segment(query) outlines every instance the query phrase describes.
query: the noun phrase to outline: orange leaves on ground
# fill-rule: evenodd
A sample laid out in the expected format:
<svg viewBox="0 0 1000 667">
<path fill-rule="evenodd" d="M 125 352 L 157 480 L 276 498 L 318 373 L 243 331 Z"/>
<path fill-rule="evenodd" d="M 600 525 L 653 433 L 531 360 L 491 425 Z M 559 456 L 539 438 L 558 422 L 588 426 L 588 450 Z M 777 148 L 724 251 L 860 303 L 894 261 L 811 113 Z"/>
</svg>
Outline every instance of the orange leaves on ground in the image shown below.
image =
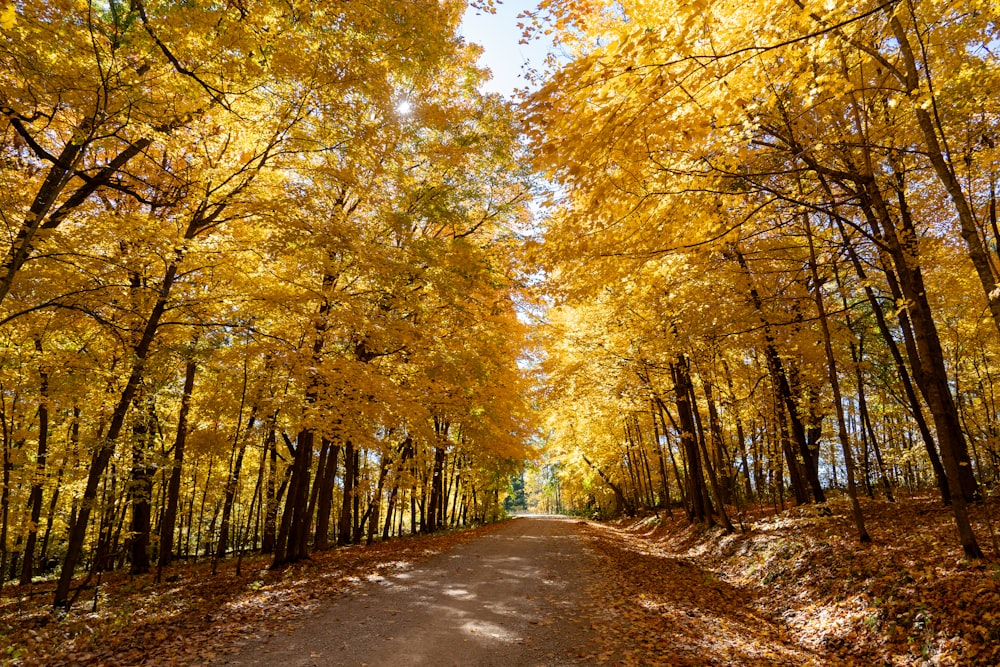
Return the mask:
<svg viewBox="0 0 1000 667">
<path fill-rule="evenodd" d="M 965 562 L 954 544 L 948 510 L 935 501 L 917 496 L 899 503 L 870 502 L 864 507 L 874 534 L 892 536 L 860 549 L 854 538 L 846 499 L 832 500 L 833 517 L 819 516 L 815 507 L 796 508 L 774 516 L 758 514 L 746 533 L 726 536 L 720 531 L 689 526 L 684 520 L 639 522 L 617 528 L 589 523 L 585 531 L 604 563 L 607 576 L 594 593 L 607 605 L 607 625 L 596 628 L 609 652 L 621 664 L 735 665 L 740 664 L 793 664 L 994 665 L 1000 657 L 1000 585 L 995 564 Z"/>
<path fill-rule="evenodd" d="M 0 637 L 5 653 L 0 660 L 24 666 L 59 664 L 121 666 L 154 663 L 164 665 L 203 665 L 254 637 L 285 631 L 329 597 L 345 594 L 379 573 L 408 566 L 440 551 L 495 530 L 496 524 L 459 533 L 395 540 L 364 548 L 356 547 L 315 553 L 310 560 L 280 571 L 269 570 L 270 556 L 251 556 L 243 562 L 243 577 L 235 576 L 235 561 L 221 561 L 217 576 L 210 576 L 210 561 L 172 568 L 161 584 L 154 584 L 152 576 L 132 577 L 122 574 L 107 575 L 95 594 L 93 587 L 84 592 L 73 612 L 63 618 L 51 614 L 49 586 L 5 588 L 0 603 Z M 92 611 L 95 597 L 98 611 Z"/>
<path fill-rule="evenodd" d="M 753 592 L 724 581 L 694 559 L 668 550 L 629 531 L 589 523 L 585 531 L 593 549 L 600 554 L 606 576 L 593 593 L 605 602 L 607 623 L 595 628 L 607 650 L 596 657 L 602 662 L 613 660 L 616 664 L 713 665 L 768 664 L 775 665 L 811 665 L 830 664 L 829 656 L 801 647 L 781 624 L 755 608 Z"/>
</svg>

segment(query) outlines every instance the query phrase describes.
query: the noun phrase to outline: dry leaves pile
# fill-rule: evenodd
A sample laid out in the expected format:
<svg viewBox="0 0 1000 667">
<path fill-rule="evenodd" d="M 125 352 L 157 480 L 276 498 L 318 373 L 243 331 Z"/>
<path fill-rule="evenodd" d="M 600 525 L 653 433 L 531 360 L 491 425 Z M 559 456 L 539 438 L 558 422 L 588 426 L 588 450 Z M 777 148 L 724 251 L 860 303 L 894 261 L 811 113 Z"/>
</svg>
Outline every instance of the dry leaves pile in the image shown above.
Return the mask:
<svg viewBox="0 0 1000 667">
<path fill-rule="evenodd" d="M 50 611 L 52 585 L 40 584 L 29 587 L 5 587 L 0 596 L 0 664 L 32 666 L 57 664 L 97 666 L 154 665 L 199 665 L 209 663 L 227 651 L 234 651 L 247 638 L 282 632 L 324 600 L 349 592 L 365 580 L 420 561 L 433 554 L 492 531 L 495 525 L 454 533 L 394 540 L 367 547 L 350 547 L 313 554 L 310 560 L 276 571 L 267 570 L 270 560 L 262 556 L 244 559 L 241 577 L 235 576 L 235 560 L 220 562 L 217 575 L 211 576 L 209 561 L 172 567 L 164 572 L 164 583 L 154 584 L 152 575 L 133 578 L 122 574 L 107 575 L 96 593 L 97 611 L 93 611 L 95 589 L 86 590 L 69 615 L 59 617 Z"/>
<path fill-rule="evenodd" d="M 673 519 L 624 522 L 615 526 L 588 524 L 584 529 L 594 549 L 601 554 L 607 575 L 593 593 L 606 601 L 608 620 L 596 628 L 608 650 L 601 658 L 620 664 L 691 665 L 1000 665 L 1000 569 L 984 506 L 973 509 L 988 558 L 978 564 L 964 560 L 957 544 L 949 510 L 930 497 L 914 497 L 896 503 L 863 500 L 869 529 L 876 543 L 864 547 L 857 542 L 845 499 L 835 499 L 828 504 L 833 516 L 823 516 L 814 505 L 776 513 L 769 509 L 740 517 L 747 531 L 726 536 L 721 530 L 691 526 L 675 512 Z"/>
</svg>

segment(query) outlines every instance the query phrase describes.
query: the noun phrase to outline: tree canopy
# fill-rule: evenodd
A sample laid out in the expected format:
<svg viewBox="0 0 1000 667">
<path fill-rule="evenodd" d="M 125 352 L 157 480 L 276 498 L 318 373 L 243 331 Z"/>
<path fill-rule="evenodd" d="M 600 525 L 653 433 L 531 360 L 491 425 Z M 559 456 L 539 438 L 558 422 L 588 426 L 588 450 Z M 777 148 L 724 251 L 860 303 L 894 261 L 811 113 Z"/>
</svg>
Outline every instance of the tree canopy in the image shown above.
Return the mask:
<svg viewBox="0 0 1000 667">
<path fill-rule="evenodd" d="M 990 82 L 998 76 L 996 6 L 980 2 L 758 3 L 700 0 L 680 3 L 634 2 L 543 3 L 537 18 L 548 16 L 565 51 L 527 103 L 535 165 L 552 183 L 543 232 L 534 250 L 554 299 L 547 323 L 547 370 L 555 380 L 547 410 L 550 440 L 561 454 L 565 488 L 583 505 L 631 510 L 682 502 L 690 517 L 729 526 L 732 507 L 764 498 L 822 502 L 831 488 L 844 487 L 853 500 L 858 537 L 869 540 L 857 494 L 934 484 L 952 509 L 965 554 L 982 555 L 967 513 L 997 473 L 993 378 L 1000 320 L 996 209 L 996 102 Z"/>
<path fill-rule="evenodd" d="M 175 560 L 267 553 L 275 569 L 326 548 L 491 521 L 516 505 L 600 515 L 683 512 L 690 520 L 734 531 L 748 506 L 810 505 L 846 493 L 857 540 L 871 542 L 864 496 L 894 501 L 899 489 L 930 489 L 948 507 L 965 557 L 983 557 L 979 524 L 1000 469 L 996 378 L 1000 329 L 1000 226 L 997 221 L 1000 9 L 986 1 L 793 2 L 546 0 L 525 16 L 527 35 L 547 30 L 557 50 L 521 100 L 481 92 L 480 48 L 461 37 L 464 0 L 350 3 L 321 1 L 0 0 L 0 421 L 3 479 L 0 500 L 0 575 L 28 586 L 40 573 L 58 576 L 53 603 L 68 609 L 93 576 L 112 569 L 159 574 Z"/>
<path fill-rule="evenodd" d="M 515 106 L 499 96 L 479 92 L 478 50 L 457 33 L 465 2 L 368 3 L 284 2 L 179 3 L 165 0 L 55 1 L 0 4 L 0 211 L 7 241 L 0 269 L 0 415 L 3 425 L 3 483 L 0 569 L 25 583 L 55 560 L 63 564 L 54 604 L 65 607 L 75 598 L 72 577 L 86 562 L 89 576 L 125 564 L 136 574 L 175 559 L 264 549 L 277 565 L 306 557 L 311 549 L 483 521 L 498 516 L 510 473 L 526 458 L 532 429 L 530 372 L 519 364 L 528 341 L 517 311 L 528 301 L 520 252 L 531 184 Z"/>
</svg>

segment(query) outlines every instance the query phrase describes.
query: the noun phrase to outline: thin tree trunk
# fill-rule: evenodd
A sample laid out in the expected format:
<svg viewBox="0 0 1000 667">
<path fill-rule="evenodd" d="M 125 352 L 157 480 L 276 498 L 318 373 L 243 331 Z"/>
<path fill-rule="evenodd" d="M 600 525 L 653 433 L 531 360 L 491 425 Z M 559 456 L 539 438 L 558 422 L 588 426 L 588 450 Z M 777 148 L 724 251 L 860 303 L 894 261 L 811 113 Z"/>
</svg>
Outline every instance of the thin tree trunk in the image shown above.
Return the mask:
<svg viewBox="0 0 1000 667">
<path fill-rule="evenodd" d="M 185 375 L 178 417 L 178 421 L 173 450 L 173 456 L 167 488 L 166 504 L 159 530 L 160 543 L 156 581 L 160 581 L 162 569 L 170 564 L 172 558 L 177 514 L 180 501 L 180 486 L 188 428 L 187 423 L 198 363 L 192 358 L 185 363 Z"/>
<path fill-rule="evenodd" d="M 685 357 L 681 356 L 671 366 L 675 387 L 675 404 L 677 408 L 680 425 L 679 431 L 683 450 L 685 454 L 687 473 L 687 487 L 694 521 L 712 522 L 712 508 L 705 489 L 703 472 L 698 449 L 697 435 L 693 407 L 691 403 L 691 383 Z"/>
<path fill-rule="evenodd" d="M 657 404 L 660 423 L 663 430 L 664 436 L 667 440 L 667 451 L 670 459 L 682 505 L 689 517 L 693 516 L 692 512 L 693 510 L 686 492 L 686 485 L 678 467 L 669 438 L 669 430 L 664 420 L 664 413 L 668 416 L 678 434 L 680 433 L 680 429 L 661 398 L 656 394 L 654 398 Z"/>
<path fill-rule="evenodd" d="M 912 267 L 914 257 L 918 257 L 916 236 L 903 195 L 902 175 L 898 173 L 901 220 L 904 228 L 883 235 L 895 262 L 903 293 L 910 301 L 909 312 L 923 369 L 921 385 L 934 419 L 944 466 L 951 491 L 952 508 L 964 552 L 971 558 L 982 558 L 982 552 L 975 538 L 967 510 L 967 493 L 973 498 L 978 497 L 978 488 L 969 466 L 964 478 L 961 464 L 968 456 L 947 374 L 944 355 L 930 309 L 919 266 Z M 891 221 L 880 192 L 876 187 L 870 187 L 871 201 L 880 220 Z"/>
<path fill-rule="evenodd" d="M 238 488 L 245 452 L 250 434 L 255 422 L 257 406 L 253 405 L 245 429 L 240 434 L 240 423 L 237 424 L 233 445 L 237 448 L 235 455 L 235 462 L 231 461 L 230 470 L 226 482 L 218 542 L 216 548 L 212 565 L 212 575 L 216 574 L 218 560 L 224 558 L 229 546 L 229 535 L 232 511 Z M 244 381 L 244 395 L 246 387 L 246 375 Z M 241 403 L 241 412 L 244 407 Z"/>
<path fill-rule="evenodd" d="M 856 380 L 858 387 L 858 393 L 861 428 L 867 432 L 876 460 L 881 481 L 886 494 L 886 498 L 891 502 L 895 502 L 890 481 L 888 477 L 878 438 L 873 427 L 868 408 L 863 376 L 860 361 L 861 357 L 860 352 L 856 350 L 854 343 L 852 341 L 851 346 L 852 357 L 855 364 Z"/>
<path fill-rule="evenodd" d="M 40 363 L 39 368 L 39 404 L 38 409 L 39 427 L 35 469 L 29 496 L 30 517 L 28 523 L 19 584 L 24 585 L 30 584 L 32 579 L 37 535 L 43 497 L 43 485 L 45 473 L 49 430 L 48 385 L 49 377 L 46 369 Z M 41 356 L 42 352 L 41 339 L 35 337 L 35 349 Z"/>
<path fill-rule="evenodd" d="M 780 444 L 789 473 L 789 477 L 795 497 L 796 504 L 801 505 L 809 502 L 808 492 L 802 479 L 802 467 L 799 462 L 792 447 L 789 432 L 787 406 L 778 393 L 776 385 L 772 382 L 772 387 L 775 393 L 774 398 L 775 422 L 776 436 Z M 784 486 L 783 473 L 782 473 L 779 487 L 783 494 Z"/>
<path fill-rule="evenodd" d="M 290 561 L 289 536 L 294 511 L 291 505 L 295 502 L 296 488 L 296 481 L 301 482 L 301 475 L 296 476 L 295 471 L 296 463 L 296 454 L 300 444 L 293 444 L 287 434 L 282 431 L 282 437 L 291 457 L 292 464 L 286 468 L 287 475 L 287 494 L 284 509 L 276 535 L 274 555 L 271 566 L 272 569 Z M 308 430 L 301 430 L 298 437 L 307 437 L 311 438 L 312 432 Z"/>
<path fill-rule="evenodd" d="M 355 454 L 355 478 L 353 486 L 355 491 L 352 503 L 352 543 L 361 544 L 364 525 L 367 519 L 365 511 L 371 500 L 368 494 L 371 490 L 369 462 L 367 449 L 360 447 L 356 447 Z"/>
<path fill-rule="evenodd" d="M 919 367 L 911 365 L 934 421 L 953 504 L 952 510 L 963 548 L 969 557 L 978 558 L 981 554 L 969 522 L 966 504 L 982 497 L 968 461 L 968 451 L 949 384 L 943 353 L 924 284 L 920 264 L 919 240 L 906 199 L 905 175 L 899 164 L 890 164 L 897 201 L 898 224 L 890 211 L 879 186 L 871 153 L 867 146 L 863 146 L 864 171 L 851 173 L 837 172 L 835 176 L 853 196 L 868 222 L 874 237 L 879 240 L 878 249 L 885 265 L 887 278 L 893 273 L 889 266 L 894 268 L 914 333 Z M 801 157 L 810 168 L 822 177 L 829 173 L 806 154 Z M 913 81 L 908 63 L 905 83 L 911 90 Z M 910 47 L 907 42 L 899 45 L 902 50 Z M 893 30 L 897 31 L 898 23 L 894 18 Z M 955 503 L 956 496 L 962 496 L 962 502 Z M 903 52 L 903 60 L 913 60 Z"/>
<path fill-rule="evenodd" d="M 343 481 L 343 493 L 337 542 L 340 547 L 351 543 L 352 531 L 352 513 L 351 509 L 354 494 L 355 466 L 356 461 L 354 444 L 348 440 L 345 446 L 345 469 Z"/>
<path fill-rule="evenodd" d="M 727 362 L 723 358 L 722 365 L 729 394 L 731 398 L 733 416 L 737 432 L 737 438 L 742 467 L 744 471 L 744 493 L 748 503 L 751 501 L 754 495 L 753 486 L 751 482 L 751 471 L 748 461 L 745 437 L 745 431 L 742 418 L 738 407 L 735 403 L 735 394 L 731 371 Z"/>
<path fill-rule="evenodd" d="M 265 512 L 261 543 L 261 553 L 273 553 L 276 539 L 276 528 L 278 504 L 278 496 L 276 488 L 277 476 L 277 463 L 278 459 L 276 443 L 276 426 L 277 412 L 270 418 L 265 443 L 265 447 L 269 461 L 266 484 Z"/>
<path fill-rule="evenodd" d="M 770 324 L 764 316 L 763 302 L 758 291 L 753 283 L 753 278 L 743 254 L 735 244 L 730 244 L 728 249 L 748 280 L 750 296 L 763 326 L 765 343 L 764 347 L 765 359 L 775 387 L 776 394 L 785 406 L 791 434 L 798 448 L 798 453 L 801 458 L 801 472 L 808 482 L 816 502 L 825 502 L 825 495 L 818 477 L 818 469 L 806 435 L 783 363 L 778 353 Z M 794 457 L 788 461 L 790 468 L 798 465 L 798 460 Z M 797 502 L 807 502 L 809 498 L 800 498 L 797 493 Z"/>
<path fill-rule="evenodd" d="M 734 528 L 729 518 L 725 505 L 725 492 L 719 480 L 706 444 L 703 429 L 698 439 L 703 459 L 703 464 L 708 476 L 716 502 L 716 509 L 722 521 L 724 529 L 728 533 L 734 532 Z M 693 383 L 688 382 L 690 404 L 695 417 L 696 424 L 700 424 L 701 420 L 694 391 Z"/>
<path fill-rule="evenodd" d="M 587 456 L 581 452 L 581 455 L 585 463 L 598 474 L 601 478 L 614 492 L 619 503 L 624 509 L 627 516 L 633 516 L 635 511 L 630 502 L 622 490 L 620 486 L 610 479 L 600 467 L 591 462 Z"/>
<path fill-rule="evenodd" d="M 317 507 L 319 500 L 319 496 L 323 488 L 326 475 L 330 450 L 330 442 L 327 438 L 321 437 L 318 460 L 315 473 L 309 495 L 307 510 L 307 514 L 309 522 L 308 528 L 312 533 L 313 540 L 315 544 L 315 532 L 314 528 L 315 524 Z"/>
<path fill-rule="evenodd" d="M 398 475 L 397 473 L 389 498 L 385 524 L 383 530 L 383 540 L 389 540 L 394 507 L 396 503 L 399 487 Z M 400 462 L 396 471 L 401 471 L 413 455 L 413 449 L 412 438 L 408 437 L 400 444 Z M 400 512 L 400 520 L 402 520 L 402 512 Z"/>
<path fill-rule="evenodd" d="M 663 453 L 663 449 L 660 439 L 659 427 L 657 418 L 655 401 L 651 398 L 650 405 L 650 414 L 652 422 L 661 479 L 661 496 L 659 505 L 667 511 L 668 516 L 672 516 L 672 511 L 670 505 L 670 499 L 668 477 Z"/>
<path fill-rule="evenodd" d="M 389 468 L 389 461 L 383 458 L 380 466 L 380 470 L 375 491 L 365 514 L 365 519 L 362 523 L 363 525 L 366 521 L 368 525 L 366 544 L 371 545 L 378 527 L 384 482 Z"/>
<path fill-rule="evenodd" d="M 868 277 L 853 245 L 850 241 L 843 223 L 838 216 L 836 220 L 839 233 L 856 274 L 861 281 L 869 304 L 875 317 L 876 323 L 884 341 L 892 357 L 912 415 L 920 432 L 925 449 L 928 455 L 943 502 L 950 503 L 950 493 L 946 474 L 937 451 L 937 447 L 924 416 L 921 402 L 917 395 L 909 372 L 898 345 L 890 330 L 881 304 L 868 281 Z M 899 310 L 899 321 L 911 366 L 917 376 L 921 375 L 920 359 L 913 336 L 911 323 L 904 310 Z M 895 279 L 888 275 L 890 288 L 897 302 L 902 298 L 898 288 L 892 289 L 895 284 Z"/>
<path fill-rule="evenodd" d="M 0 408 L 3 408 L 0 416 L 3 440 L 2 459 L 2 489 L 0 489 L 0 574 L 6 572 L 8 552 L 7 547 L 9 527 L 10 481 L 12 465 L 10 453 L 12 428 L 8 427 L 6 403 L 3 397 L 4 392 L 0 392 Z M 4 584 L 6 577 L 0 575 L 0 589 Z"/>
<path fill-rule="evenodd" d="M 443 490 L 443 479 L 446 451 L 444 447 L 438 446 L 434 449 L 434 458 L 431 482 L 431 492 L 427 520 L 423 528 L 425 533 L 431 533 L 439 530 L 439 513 Z M 439 431 L 439 437 L 446 437 L 448 427 L 444 426 L 443 433 Z"/>
<path fill-rule="evenodd" d="M 197 559 L 202 545 L 202 533 L 204 525 L 205 509 L 207 502 L 207 497 L 211 482 L 213 470 L 214 454 L 210 454 L 207 469 L 205 484 L 202 490 L 202 496 L 199 508 L 199 512 L 194 550 L 195 559 Z"/>
<path fill-rule="evenodd" d="M 719 498 L 720 503 L 726 504 L 732 502 L 733 482 L 735 478 L 732 465 L 725 447 L 723 435 L 715 399 L 713 385 L 709 382 L 703 380 L 702 385 L 708 407 L 709 427 L 716 463 L 715 468 L 716 474 L 720 477 L 719 482 L 721 496 Z"/>
<path fill-rule="evenodd" d="M 822 285 L 819 278 L 815 245 L 808 214 L 802 214 L 809 247 L 810 259 L 809 265 L 813 283 L 814 295 L 820 327 L 823 338 L 834 405 L 837 417 L 838 435 L 843 452 L 847 476 L 848 495 L 851 501 L 852 514 L 860 543 L 871 543 L 871 538 L 867 531 L 859 501 L 856 487 L 853 454 L 848 437 L 835 356 L 833 350 L 827 314 L 822 295 Z"/>
<path fill-rule="evenodd" d="M 266 452 L 262 452 L 261 463 L 260 463 L 253 493 L 251 497 L 251 503 L 250 507 L 242 534 L 238 536 L 236 547 L 238 553 L 236 567 L 236 576 L 239 577 L 242 573 L 242 558 L 245 550 L 246 540 L 250 532 L 251 526 L 255 521 L 254 516 L 254 512 L 258 499 L 261 495 L 266 458 Z"/>
<path fill-rule="evenodd" d="M 95 502 L 100 481 L 114 453 L 129 407 L 132 403 L 145 370 L 145 365 L 161 320 L 183 256 L 183 248 L 178 248 L 174 259 L 167 267 L 155 302 L 145 324 L 138 342 L 132 351 L 132 368 L 110 420 L 108 430 L 93 453 L 83 496 L 76 519 L 69 529 L 66 554 L 53 599 L 53 607 L 68 609 L 70 585 L 82 553 L 91 512 Z M 192 221 L 184 237 L 190 239 L 197 229 L 196 221 Z"/>
<path fill-rule="evenodd" d="M 903 70 L 897 78 L 913 101 L 912 108 L 924 140 L 924 153 L 931 163 L 934 172 L 947 192 L 958 218 L 960 234 L 965 242 L 968 256 L 972 263 L 981 284 L 995 328 L 1000 332 L 1000 299 L 997 281 L 981 238 L 973 209 L 962 188 L 961 183 L 939 140 L 938 129 L 928 109 L 922 102 L 922 96 L 916 95 L 921 87 L 918 66 L 910 40 L 898 15 L 891 11 L 889 18 L 889 23 L 898 46 L 897 52 L 903 65 Z M 929 65 L 923 62 L 923 73 L 929 77 Z"/>
</svg>

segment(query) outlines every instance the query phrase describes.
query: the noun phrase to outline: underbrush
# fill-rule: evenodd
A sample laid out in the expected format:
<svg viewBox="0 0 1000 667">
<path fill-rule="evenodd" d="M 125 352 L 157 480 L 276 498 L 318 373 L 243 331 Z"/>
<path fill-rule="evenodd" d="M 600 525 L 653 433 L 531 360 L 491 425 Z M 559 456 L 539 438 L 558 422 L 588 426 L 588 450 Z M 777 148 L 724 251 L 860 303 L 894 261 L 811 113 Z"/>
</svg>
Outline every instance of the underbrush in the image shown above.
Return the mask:
<svg viewBox="0 0 1000 667">
<path fill-rule="evenodd" d="M 874 542 L 865 546 L 857 540 L 847 498 L 835 497 L 823 507 L 803 506 L 781 512 L 759 509 L 743 514 L 744 531 L 726 535 L 721 529 L 689 524 L 675 513 L 673 519 L 620 522 L 618 527 L 653 544 L 674 558 L 690 559 L 730 585 L 748 592 L 756 611 L 786 626 L 803 647 L 836 655 L 848 664 L 926 665 L 1000 665 L 1000 567 L 983 506 L 972 508 L 975 529 L 988 558 L 974 562 L 963 557 L 950 509 L 928 495 L 892 502 L 862 499 L 866 523 Z"/>
</svg>

